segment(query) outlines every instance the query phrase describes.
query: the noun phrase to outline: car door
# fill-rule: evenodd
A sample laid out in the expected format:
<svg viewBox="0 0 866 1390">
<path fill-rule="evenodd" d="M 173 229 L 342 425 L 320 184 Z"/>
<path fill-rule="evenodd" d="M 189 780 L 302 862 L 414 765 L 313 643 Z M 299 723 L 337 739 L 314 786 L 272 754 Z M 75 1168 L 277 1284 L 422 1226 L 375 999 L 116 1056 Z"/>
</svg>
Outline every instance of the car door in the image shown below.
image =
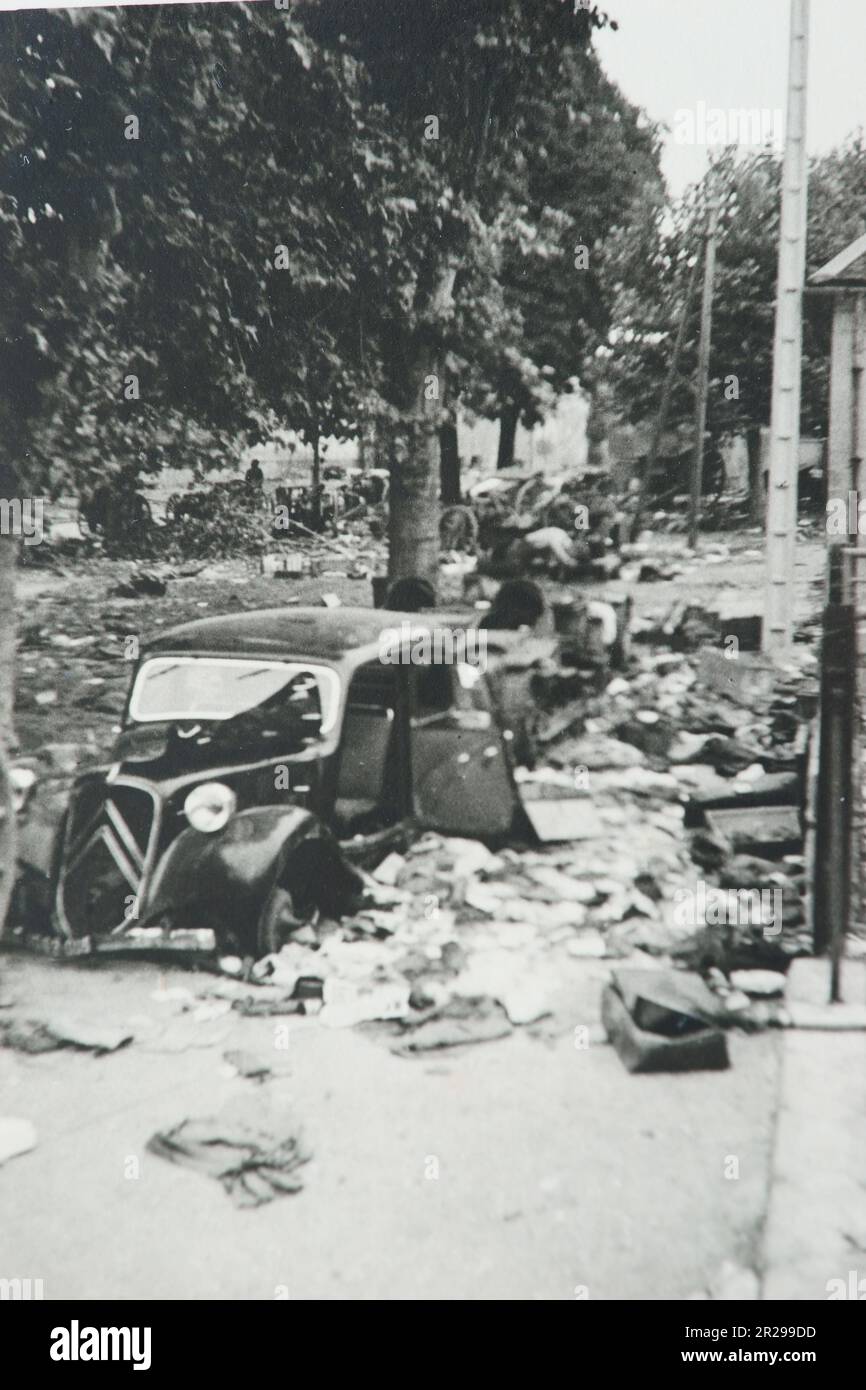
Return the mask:
<svg viewBox="0 0 866 1390">
<path fill-rule="evenodd" d="M 410 667 L 410 757 L 415 816 L 419 824 L 449 834 L 484 837 L 503 835 L 510 830 L 518 805 L 511 769 L 508 740 L 496 721 L 486 680 L 477 667 L 465 663 L 431 664 Z"/>
</svg>

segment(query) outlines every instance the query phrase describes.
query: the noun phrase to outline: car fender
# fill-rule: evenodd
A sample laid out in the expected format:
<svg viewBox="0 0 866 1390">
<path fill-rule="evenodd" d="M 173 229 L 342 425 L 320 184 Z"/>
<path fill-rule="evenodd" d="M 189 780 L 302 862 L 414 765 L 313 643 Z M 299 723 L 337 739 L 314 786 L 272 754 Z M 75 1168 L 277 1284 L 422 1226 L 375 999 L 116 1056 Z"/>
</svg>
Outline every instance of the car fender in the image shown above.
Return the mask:
<svg viewBox="0 0 866 1390">
<path fill-rule="evenodd" d="M 314 815 L 299 807 L 259 807 L 234 814 L 221 832 L 209 833 L 187 828 L 178 836 L 158 864 L 141 909 L 141 923 L 201 908 L 216 917 L 216 923 L 243 932 L 254 931 L 259 914 L 276 884 L 291 888 L 292 883 L 284 880 L 290 872 L 292 856 L 303 846 L 317 846 L 329 861 L 326 881 L 300 885 L 315 895 L 318 889 L 332 911 L 334 896 L 343 897 L 360 886 L 359 876 L 346 864 L 332 835 Z"/>
</svg>

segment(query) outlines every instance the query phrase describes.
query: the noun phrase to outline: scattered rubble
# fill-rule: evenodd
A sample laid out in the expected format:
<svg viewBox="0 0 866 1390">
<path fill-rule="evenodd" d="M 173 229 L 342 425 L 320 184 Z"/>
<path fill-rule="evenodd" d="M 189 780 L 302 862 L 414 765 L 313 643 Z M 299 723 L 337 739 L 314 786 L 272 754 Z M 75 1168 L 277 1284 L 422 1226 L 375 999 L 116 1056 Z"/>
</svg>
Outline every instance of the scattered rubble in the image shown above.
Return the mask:
<svg viewBox="0 0 866 1390">
<path fill-rule="evenodd" d="M 717 618 L 680 599 L 657 616 L 633 624 L 642 645 L 614 676 L 530 662 L 525 670 L 539 697 L 530 754 L 517 776 L 528 825 L 507 847 L 426 832 L 407 847 L 385 849 L 364 878 L 364 904 L 339 921 L 319 915 L 297 927 L 281 950 L 254 963 L 238 954 L 221 958 L 222 983 L 235 993 L 173 999 L 181 1010 L 161 1036 L 142 1041 L 168 1050 L 200 1045 L 207 1029 L 224 1031 L 235 1017 L 317 1014 L 324 1027 L 365 1026 L 405 1055 L 495 1036 L 540 1023 L 564 1030 L 570 1021 L 558 1017 L 556 982 L 562 972 L 644 959 L 671 968 L 680 984 L 696 971 L 711 982 L 718 1028 L 781 1022 L 775 1007 L 789 962 L 810 949 L 804 906 L 802 799 L 809 722 L 814 710 L 814 662 L 807 650 L 796 668 L 769 674 L 761 657 L 744 652 L 727 661 L 719 632 L 739 615 Z M 130 623 L 124 604 L 105 609 L 107 638 L 101 642 L 75 624 L 47 640 L 40 628 L 22 629 L 23 644 L 85 663 L 89 681 L 104 685 L 119 648 Z M 46 744 L 21 765 L 16 792 L 28 805 L 48 780 L 69 776 L 93 757 L 95 746 L 68 741 Z M 771 895 L 773 916 L 731 920 L 714 915 L 718 893 Z M 616 985 L 605 993 L 607 1012 L 623 1037 L 637 1027 L 658 1048 L 658 1034 L 633 1017 Z M 683 1046 L 682 1057 L 719 1064 L 720 1045 L 714 1037 L 663 1039 Z M 138 571 L 125 586 L 142 595 L 157 593 L 149 571 Z M 29 1032 L 31 1048 L 61 1045 L 47 1027 Z M 754 635 L 746 614 L 738 631 L 750 643 Z M 683 894 L 693 899 L 690 914 L 680 911 Z M 68 1044 L 88 1047 L 83 1035 Z"/>
<path fill-rule="evenodd" d="M 783 995 L 785 988 L 786 976 L 780 972 L 765 970 L 732 970 L 729 977 L 731 986 L 736 990 L 742 991 L 745 995 L 764 998 Z"/>
<path fill-rule="evenodd" d="M 717 1069 L 729 1066 L 725 1034 L 719 1026 L 720 1012 L 717 1000 L 698 975 L 684 972 L 627 970 L 615 970 L 602 995 L 602 1018 L 609 1037 L 626 1069 L 633 1073 Z"/>
<path fill-rule="evenodd" d="M 10 1019 L 0 1021 L 0 1045 L 25 1053 L 40 1053 L 69 1047 L 99 1055 L 115 1051 L 131 1042 L 134 1035 L 130 1029 L 97 1022 L 56 1016 L 47 1021 Z"/>
<path fill-rule="evenodd" d="M 178 1165 L 191 1167 L 218 1180 L 238 1208 L 258 1207 L 279 1196 L 298 1192 L 304 1186 L 298 1169 L 312 1157 L 293 1118 L 286 1116 L 270 1130 L 263 1128 L 257 1119 L 248 1120 L 242 1114 L 184 1121 L 170 1129 L 153 1134 L 146 1147 L 149 1152 Z"/>
<path fill-rule="evenodd" d="M 273 1073 L 269 1062 L 244 1050 L 229 1050 L 223 1054 L 225 1062 L 234 1074 L 259 1082 L 265 1081 Z"/>
<path fill-rule="evenodd" d="M 166 578 L 150 570 L 140 570 L 131 575 L 129 579 L 120 582 L 110 590 L 110 595 L 117 598 L 134 599 L 145 597 L 161 597 L 166 593 L 167 585 Z"/>
</svg>

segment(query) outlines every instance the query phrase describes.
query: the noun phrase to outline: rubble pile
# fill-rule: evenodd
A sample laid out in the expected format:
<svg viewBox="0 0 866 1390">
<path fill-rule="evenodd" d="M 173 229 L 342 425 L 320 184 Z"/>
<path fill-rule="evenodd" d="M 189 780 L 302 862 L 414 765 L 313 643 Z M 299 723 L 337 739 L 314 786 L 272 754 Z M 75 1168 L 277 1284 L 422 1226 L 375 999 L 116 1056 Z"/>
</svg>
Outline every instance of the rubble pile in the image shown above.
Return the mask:
<svg viewBox="0 0 866 1390">
<path fill-rule="evenodd" d="M 725 1024 L 756 1026 L 778 1019 L 776 986 L 793 958 L 810 952 L 804 896 L 806 883 L 803 813 L 809 732 L 816 705 L 815 657 L 801 647 L 797 666 L 778 671 L 753 652 L 754 625 L 748 616 L 724 621 L 680 598 L 673 604 L 632 624 L 638 644 L 611 675 L 608 643 L 587 672 L 562 658 L 563 632 L 548 639 L 558 656 L 537 659 L 532 641 L 522 640 L 508 660 L 529 673 L 519 691 L 532 690 L 537 703 L 518 780 L 528 820 L 506 846 L 427 833 L 365 874 L 363 904 L 339 921 L 318 914 L 294 928 L 282 950 L 257 961 L 223 957 L 219 993 L 188 1005 L 251 1017 L 315 1013 L 323 1027 L 375 1026 L 401 1055 L 503 1036 L 526 1025 L 554 1032 L 574 1026 L 567 985 L 581 969 L 593 979 L 596 1008 L 610 965 L 695 972 L 717 1001 Z M 57 691 L 27 687 L 30 674 L 42 685 L 68 661 L 76 676 L 72 705 L 118 710 L 129 668 L 118 656 L 131 624 L 130 610 L 149 598 L 173 608 L 172 587 L 160 575 L 126 579 L 124 595 L 104 604 L 99 635 L 74 615 L 50 636 L 47 624 L 24 624 L 24 711 Z M 60 784 L 97 748 L 94 740 L 46 744 L 19 768 Z M 549 845 L 528 803 L 547 800 L 550 819 L 568 817 L 568 833 Z M 608 1018 L 629 1016 L 628 990 L 606 997 Z M 618 633 L 614 606 L 596 603 L 613 632 Z M 22 1032 L 7 1032 L 6 1045 L 21 1046 Z M 59 1045 L 79 1042 L 68 1029 Z M 629 563 L 644 563 L 634 546 Z"/>
<path fill-rule="evenodd" d="M 303 928 L 306 936 L 256 965 L 254 977 L 289 992 L 303 988 L 325 1027 L 387 1021 L 392 1044 L 401 1054 L 487 1037 L 555 1015 L 557 990 L 571 962 L 608 959 L 641 965 L 689 967 L 702 973 L 726 1024 L 753 1026 L 782 1020 L 774 1004 L 790 958 L 810 952 L 804 902 L 805 876 L 801 827 L 802 782 L 814 692 L 810 658 L 769 685 L 738 674 L 734 689 L 711 648 L 692 655 L 657 650 L 640 657 L 637 668 L 552 714 L 538 730 L 543 761 L 522 777 L 565 787 L 586 800 L 586 829 L 566 847 L 489 849 L 477 842 L 424 834 L 402 855 L 391 853 L 368 879 L 369 904 L 350 919 Z M 732 892 L 738 908 L 744 893 L 761 904 L 757 915 L 724 914 Z"/>
</svg>

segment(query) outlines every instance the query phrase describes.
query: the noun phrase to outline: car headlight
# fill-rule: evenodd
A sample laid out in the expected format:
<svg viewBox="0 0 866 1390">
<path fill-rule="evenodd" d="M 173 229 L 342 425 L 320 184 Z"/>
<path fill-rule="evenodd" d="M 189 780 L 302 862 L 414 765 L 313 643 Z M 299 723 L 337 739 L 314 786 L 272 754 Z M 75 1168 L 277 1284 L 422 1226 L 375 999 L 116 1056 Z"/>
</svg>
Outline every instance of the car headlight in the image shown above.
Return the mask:
<svg viewBox="0 0 866 1390">
<path fill-rule="evenodd" d="M 237 803 L 236 795 L 229 786 L 216 782 L 209 782 L 194 788 L 186 798 L 183 809 L 192 827 L 201 832 L 212 833 L 222 829 L 234 813 Z"/>
</svg>

